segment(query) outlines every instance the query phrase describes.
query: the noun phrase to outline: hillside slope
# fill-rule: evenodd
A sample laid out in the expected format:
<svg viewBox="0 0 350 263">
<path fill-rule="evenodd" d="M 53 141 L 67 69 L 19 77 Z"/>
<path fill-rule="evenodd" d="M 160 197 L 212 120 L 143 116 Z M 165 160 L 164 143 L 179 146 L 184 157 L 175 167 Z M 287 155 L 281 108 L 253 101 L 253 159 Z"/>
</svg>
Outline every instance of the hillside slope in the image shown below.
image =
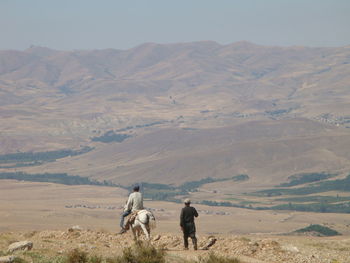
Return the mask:
<svg viewBox="0 0 350 263">
<path fill-rule="evenodd" d="M 350 46 L 335 48 L 279 47 L 260 46 L 247 42 L 239 42 L 227 45 L 207 41 L 163 45 L 147 43 L 128 50 L 113 50 L 61 51 L 40 47 L 32 47 L 23 51 L 0 51 L 0 152 L 4 154 L 18 152 L 75 149 L 84 146 L 96 147 L 93 151 L 83 155 L 64 159 L 37 167 L 20 168 L 28 172 L 63 172 L 121 183 L 128 183 L 149 180 L 153 182 L 176 183 L 208 177 L 222 178 L 245 172 L 251 176 L 253 184 L 270 184 L 299 172 L 332 171 L 349 172 L 349 155 L 347 149 L 349 145 L 350 109 Z M 122 142 L 102 143 L 91 140 L 112 131 L 133 136 Z"/>
</svg>

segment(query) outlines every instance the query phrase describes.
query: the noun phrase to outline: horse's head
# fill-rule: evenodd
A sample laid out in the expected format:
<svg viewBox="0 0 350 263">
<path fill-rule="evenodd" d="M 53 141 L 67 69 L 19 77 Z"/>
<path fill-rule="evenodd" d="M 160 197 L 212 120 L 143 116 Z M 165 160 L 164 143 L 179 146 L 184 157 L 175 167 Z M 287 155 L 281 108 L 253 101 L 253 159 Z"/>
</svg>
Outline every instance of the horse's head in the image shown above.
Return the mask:
<svg viewBox="0 0 350 263">
<path fill-rule="evenodd" d="M 150 219 L 151 220 L 155 221 L 155 217 L 152 212 L 147 210 L 147 214 Z"/>
<path fill-rule="evenodd" d="M 151 211 L 147 210 L 143 210 L 141 211 L 140 211 L 138 215 L 140 219 L 144 219 L 143 222 L 143 223 L 148 224 L 151 229 L 154 229 L 156 226 L 156 221 L 155 217 Z"/>
<path fill-rule="evenodd" d="M 148 211 L 148 215 L 150 219 L 149 224 L 149 225 L 151 229 L 155 229 L 156 227 L 156 221 L 155 217 L 151 211 Z"/>
</svg>

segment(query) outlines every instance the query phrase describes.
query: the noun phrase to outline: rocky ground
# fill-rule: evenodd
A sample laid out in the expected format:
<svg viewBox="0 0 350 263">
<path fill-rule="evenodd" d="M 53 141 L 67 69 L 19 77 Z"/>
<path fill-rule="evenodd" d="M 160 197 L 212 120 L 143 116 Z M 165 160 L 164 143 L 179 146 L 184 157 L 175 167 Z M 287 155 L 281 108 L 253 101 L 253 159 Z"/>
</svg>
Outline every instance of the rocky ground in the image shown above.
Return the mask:
<svg viewBox="0 0 350 263">
<path fill-rule="evenodd" d="M 350 263 L 350 237 L 345 237 L 329 238 L 298 236 L 216 236 L 217 241 L 207 250 L 202 250 L 213 237 L 209 236 L 199 236 L 199 251 L 190 250 L 186 251 L 183 250 L 181 235 L 166 234 L 153 236 L 152 244 L 158 247 L 164 248 L 167 252 L 169 262 L 182 262 L 186 259 L 196 259 L 204 256 L 211 252 L 225 256 L 238 258 L 244 263 L 275 262 L 292 263 Z M 87 252 L 92 255 L 97 255 L 105 257 L 110 257 L 121 254 L 123 249 L 132 245 L 133 241 L 130 232 L 123 235 L 101 231 L 84 230 L 79 228 L 69 229 L 65 231 L 49 231 L 18 233 L 20 232 L 0 233 L 0 255 L 11 254 L 21 257 L 26 257 L 27 252 L 20 250 L 8 253 L 9 246 L 15 242 L 22 241 L 29 241 L 33 243 L 33 247 L 30 253 L 38 254 L 43 254 L 51 257 L 57 255 L 62 255 L 76 248 L 80 249 Z"/>
</svg>

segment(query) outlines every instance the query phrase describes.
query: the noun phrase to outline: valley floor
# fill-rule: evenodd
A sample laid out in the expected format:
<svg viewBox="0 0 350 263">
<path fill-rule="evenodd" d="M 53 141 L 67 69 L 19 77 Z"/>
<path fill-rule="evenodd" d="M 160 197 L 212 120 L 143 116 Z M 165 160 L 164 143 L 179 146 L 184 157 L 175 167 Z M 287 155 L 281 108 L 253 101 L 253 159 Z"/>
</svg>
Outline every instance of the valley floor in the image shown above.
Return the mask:
<svg viewBox="0 0 350 263">
<path fill-rule="evenodd" d="M 261 211 L 230 207 L 213 207 L 202 205 L 195 205 L 199 213 L 199 217 L 196 221 L 200 248 L 207 244 L 209 236 L 213 236 L 218 240 L 210 250 L 184 251 L 182 245 L 182 240 L 179 224 L 179 215 L 183 204 L 145 200 L 146 207 L 152 210 L 156 217 L 157 227 L 152 234 L 153 238 L 159 235 L 159 240 L 151 242 L 156 246 L 165 248 L 169 262 L 184 262 L 184 259 L 195 259 L 212 251 L 221 255 L 239 258 L 244 263 L 274 262 L 293 263 L 350 263 L 350 214 L 320 213 L 314 213 L 287 211 Z M 121 236 L 116 234 L 119 230 L 119 216 L 128 193 L 123 189 L 112 187 L 88 186 L 69 186 L 47 183 L 34 183 L 2 180 L 0 187 L 0 251 L 5 253 L 10 243 L 17 241 L 29 240 L 34 243 L 33 250 L 26 256 L 44 253 L 50 256 L 61 255 L 75 248 L 85 250 L 93 254 L 101 255 L 105 257 L 120 254 L 123 249 L 133 244 L 130 233 Z M 336 230 L 343 235 L 332 237 L 293 236 L 284 234 L 306 227 L 311 224 L 320 224 Z M 73 225 L 80 225 L 82 231 L 67 231 Z"/>
</svg>

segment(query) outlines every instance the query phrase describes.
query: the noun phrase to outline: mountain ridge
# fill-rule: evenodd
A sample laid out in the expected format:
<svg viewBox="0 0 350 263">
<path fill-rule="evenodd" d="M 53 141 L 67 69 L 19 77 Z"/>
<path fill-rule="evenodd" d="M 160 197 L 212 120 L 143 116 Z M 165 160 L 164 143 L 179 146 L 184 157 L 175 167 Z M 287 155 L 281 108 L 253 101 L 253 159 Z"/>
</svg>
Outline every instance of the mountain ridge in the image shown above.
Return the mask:
<svg viewBox="0 0 350 263">
<path fill-rule="evenodd" d="M 268 177 L 282 180 L 295 173 L 323 171 L 329 169 L 344 171 L 350 167 L 346 164 L 350 158 L 343 149 L 348 145 L 350 121 L 350 95 L 348 85 L 350 81 L 350 51 L 349 47 L 329 48 L 291 47 L 278 47 L 260 46 L 246 41 L 223 45 L 210 41 L 201 42 L 166 44 L 146 43 L 127 50 L 114 49 L 62 51 L 34 46 L 23 51 L 0 51 L 0 118 L 1 131 L 0 142 L 2 154 L 20 151 L 43 151 L 91 146 L 97 149 L 83 156 L 65 159 L 38 167 L 22 168 L 28 172 L 40 170 L 67 172 L 79 175 L 128 183 L 143 177 L 157 182 L 189 180 L 191 176 L 198 179 L 210 176 L 222 177 L 248 171 L 259 177 L 261 182 Z M 109 144 L 94 142 L 90 138 L 101 136 L 107 132 L 120 130 L 131 137 L 122 142 Z M 241 141 L 234 155 L 213 131 L 217 128 L 232 141 L 239 140 L 241 134 L 254 134 L 246 142 Z M 162 156 L 163 150 L 172 138 L 163 133 L 157 137 L 158 131 L 167 131 L 174 135 L 179 133 L 176 154 L 156 160 L 154 156 Z M 134 165 L 127 165 L 117 152 L 109 152 L 111 148 L 120 149 L 127 144 L 130 148 L 125 158 L 134 161 Z M 143 140 L 150 140 L 156 146 L 152 154 L 139 147 L 144 144 Z M 290 136 L 287 143 L 285 136 L 291 131 L 277 132 L 283 126 L 302 131 Z M 211 142 L 212 138 L 222 144 L 224 149 L 219 153 Z M 198 150 L 195 146 L 188 148 L 192 140 L 207 146 Z M 284 156 L 284 160 L 271 162 L 276 154 Z M 244 163 L 234 160 L 240 153 L 244 156 Z M 86 168 L 86 163 L 91 162 L 90 158 L 95 160 L 96 165 Z M 293 148 L 293 143 L 298 146 L 292 154 L 287 147 Z M 303 143 L 311 147 L 309 152 L 302 148 Z M 289 159 L 290 154 L 300 157 Z M 182 139 L 189 135 L 188 143 Z M 267 153 L 267 158 L 258 152 Z M 163 174 L 157 171 L 162 166 Z M 308 139 L 301 144 L 302 137 Z M 274 135 L 274 141 L 267 140 Z M 232 160 L 227 162 L 228 154 Z"/>
</svg>

